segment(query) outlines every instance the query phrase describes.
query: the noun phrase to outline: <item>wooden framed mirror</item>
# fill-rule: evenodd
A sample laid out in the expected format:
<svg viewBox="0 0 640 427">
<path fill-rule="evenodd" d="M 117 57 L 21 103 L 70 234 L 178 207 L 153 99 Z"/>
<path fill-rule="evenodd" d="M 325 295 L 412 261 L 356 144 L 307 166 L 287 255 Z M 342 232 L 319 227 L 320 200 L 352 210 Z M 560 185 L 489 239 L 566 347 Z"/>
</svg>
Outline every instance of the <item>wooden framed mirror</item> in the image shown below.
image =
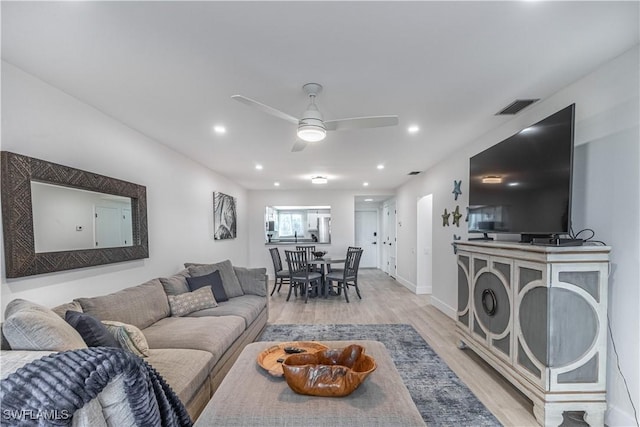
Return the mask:
<svg viewBox="0 0 640 427">
<path fill-rule="evenodd" d="M 147 218 L 146 187 L 117 179 L 9 152 L 3 151 L 1 155 L 1 188 L 6 277 L 13 278 L 133 260 L 149 257 Z M 123 218 L 122 235 L 110 240 L 103 229 L 115 229 L 113 224 L 96 228 L 98 213 L 107 213 L 116 208 L 114 218 Z M 75 194 L 84 193 L 82 201 L 75 203 L 84 207 L 83 215 L 70 214 L 65 205 L 67 200 L 79 200 Z M 49 187 L 53 192 L 48 197 L 55 202 L 48 205 L 41 200 L 34 202 L 33 193 L 41 194 Z M 48 230 L 42 227 L 48 222 L 54 225 Z M 34 207 L 40 209 L 44 206 L 45 212 L 34 212 Z M 60 217 L 52 217 L 55 211 L 59 211 Z M 77 238 L 82 233 L 87 234 L 81 239 Z M 87 206 L 91 206 L 91 212 L 87 213 Z M 77 242 L 84 239 L 83 245 Z M 95 201 L 104 200 L 103 204 Z"/>
</svg>

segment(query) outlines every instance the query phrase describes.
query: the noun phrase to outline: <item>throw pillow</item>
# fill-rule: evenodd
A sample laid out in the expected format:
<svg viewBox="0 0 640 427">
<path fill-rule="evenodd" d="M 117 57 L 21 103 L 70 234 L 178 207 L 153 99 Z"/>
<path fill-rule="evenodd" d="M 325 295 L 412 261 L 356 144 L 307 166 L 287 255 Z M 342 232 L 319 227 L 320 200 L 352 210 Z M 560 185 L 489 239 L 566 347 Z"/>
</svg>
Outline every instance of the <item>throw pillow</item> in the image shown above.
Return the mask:
<svg viewBox="0 0 640 427">
<path fill-rule="evenodd" d="M 102 322 L 108 331 L 118 342 L 122 348 L 140 357 L 149 357 L 149 345 L 143 333 L 135 326 L 115 321 L 108 321 L 106 320 Z"/>
<path fill-rule="evenodd" d="M 159 279 L 167 295 L 177 295 L 182 293 L 189 292 L 186 279 L 189 277 L 189 273 L 187 269 L 181 271 L 170 277 L 164 278 Z"/>
<path fill-rule="evenodd" d="M 205 286 L 211 286 L 216 302 L 224 302 L 229 300 L 228 296 L 226 294 L 219 270 L 217 270 L 212 273 L 204 276 L 188 277 L 186 280 L 190 291 L 192 292 Z"/>
<path fill-rule="evenodd" d="M 234 271 L 230 260 L 225 261 L 213 264 L 200 264 L 186 263 L 184 266 L 188 268 L 190 276 L 201 276 L 209 274 L 219 269 L 222 278 L 222 282 L 225 289 L 226 295 L 230 298 L 236 297 L 244 295 L 242 288 Z"/>
<path fill-rule="evenodd" d="M 237 276 L 243 290 L 244 294 L 250 294 L 264 297 L 267 296 L 267 288 L 265 274 L 266 276 L 266 268 L 251 268 L 237 267 L 233 267 L 236 276 Z"/>
<path fill-rule="evenodd" d="M 65 313 L 65 320 L 78 332 L 89 347 L 110 347 L 121 348 L 117 340 L 112 336 L 104 325 L 96 318 L 88 314 L 70 310 Z"/>
<path fill-rule="evenodd" d="M 60 351 L 74 350 L 88 347 L 79 333 L 59 316 L 46 307 L 20 299 L 16 299 L 8 303 L 5 311 L 6 319 L 2 327 L 3 334 L 13 350 Z"/>
<path fill-rule="evenodd" d="M 70 310 L 72 311 L 83 312 L 82 308 L 78 302 L 76 301 L 71 301 L 73 302 L 66 303 L 53 307 L 51 310 L 63 319 L 65 319 L 66 312 Z"/>
<path fill-rule="evenodd" d="M 207 286 L 194 291 L 173 296 L 171 295 L 168 296 L 171 312 L 171 316 L 177 317 L 186 315 L 193 312 L 208 308 L 216 307 L 217 305 L 211 287 Z"/>
</svg>

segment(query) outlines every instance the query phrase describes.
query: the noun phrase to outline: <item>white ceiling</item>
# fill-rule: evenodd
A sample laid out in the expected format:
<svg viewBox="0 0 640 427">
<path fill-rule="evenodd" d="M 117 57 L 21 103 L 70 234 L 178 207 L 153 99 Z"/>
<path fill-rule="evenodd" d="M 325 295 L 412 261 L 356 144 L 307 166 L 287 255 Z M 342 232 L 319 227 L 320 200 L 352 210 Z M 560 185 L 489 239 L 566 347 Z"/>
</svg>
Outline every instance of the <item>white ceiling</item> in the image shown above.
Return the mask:
<svg viewBox="0 0 640 427">
<path fill-rule="evenodd" d="M 517 98 L 545 98 L 638 43 L 638 2 L 587 1 L 559 2 L 83 2 L 2 2 L 2 59 L 80 99 L 146 135 L 169 146 L 250 189 L 273 189 L 276 180 L 282 189 L 312 189 L 309 178 L 317 173 L 330 176 L 326 189 L 362 189 L 366 180 L 369 190 L 390 191 L 409 179 L 407 172 L 425 170 L 452 151 L 511 119 L 494 114 Z M 397 114 L 401 119 L 398 127 L 328 133 L 326 140 L 298 153 L 289 152 L 295 140 L 295 126 L 231 100 L 231 94 L 242 94 L 298 117 L 308 103 L 300 87 L 310 81 L 325 86 L 317 101 L 326 120 L 358 116 Z M 212 130 L 213 125 L 224 125 L 228 133 L 218 136 Z M 408 134 L 408 125 L 419 125 L 419 133 Z"/>
</svg>

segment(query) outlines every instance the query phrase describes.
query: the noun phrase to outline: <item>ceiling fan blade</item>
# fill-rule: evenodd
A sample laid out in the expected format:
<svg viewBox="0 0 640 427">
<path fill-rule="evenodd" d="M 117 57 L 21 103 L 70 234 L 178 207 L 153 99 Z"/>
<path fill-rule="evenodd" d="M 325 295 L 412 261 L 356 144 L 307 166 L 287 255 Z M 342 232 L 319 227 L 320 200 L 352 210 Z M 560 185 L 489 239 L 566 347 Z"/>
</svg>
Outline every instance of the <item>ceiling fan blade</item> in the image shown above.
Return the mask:
<svg viewBox="0 0 640 427">
<path fill-rule="evenodd" d="M 298 119 L 288 114 L 267 105 L 261 103 L 252 99 L 245 97 L 241 95 L 233 95 L 231 98 L 246 105 L 257 108 L 271 115 L 285 120 L 297 125 L 299 121 Z"/>
<path fill-rule="evenodd" d="M 306 142 L 301 140 L 297 140 L 294 144 L 291 150 L 293 152 L 298 152 L 303 150 L 306 148 L 307 144 Z"/>
<path fill-rule="evenodd" d="M 394 116 L 379 116 L 363 117 L 334 120 L 325 121 L 324 123 L 326 130 L 346 130 L 370 128 L 390 126 L 398 125 L 399 121 L 398 116 L 392 115 Z"/>
</svg>

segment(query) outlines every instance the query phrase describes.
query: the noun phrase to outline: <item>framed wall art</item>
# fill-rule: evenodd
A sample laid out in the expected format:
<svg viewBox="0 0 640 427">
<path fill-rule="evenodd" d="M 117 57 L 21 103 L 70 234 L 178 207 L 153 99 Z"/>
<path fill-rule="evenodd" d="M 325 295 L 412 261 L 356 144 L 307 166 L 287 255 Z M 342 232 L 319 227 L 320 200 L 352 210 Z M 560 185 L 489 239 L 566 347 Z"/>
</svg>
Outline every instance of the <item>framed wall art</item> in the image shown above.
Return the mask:
<svg viewBox="0 0 640 427">
<path fill-rule="evenodd" d="M 232 239 L 236 238 L 237 228 L 236 198 L 221 192 L 214 192 L 214 240 L 219 240 Z"/>
</svg>

